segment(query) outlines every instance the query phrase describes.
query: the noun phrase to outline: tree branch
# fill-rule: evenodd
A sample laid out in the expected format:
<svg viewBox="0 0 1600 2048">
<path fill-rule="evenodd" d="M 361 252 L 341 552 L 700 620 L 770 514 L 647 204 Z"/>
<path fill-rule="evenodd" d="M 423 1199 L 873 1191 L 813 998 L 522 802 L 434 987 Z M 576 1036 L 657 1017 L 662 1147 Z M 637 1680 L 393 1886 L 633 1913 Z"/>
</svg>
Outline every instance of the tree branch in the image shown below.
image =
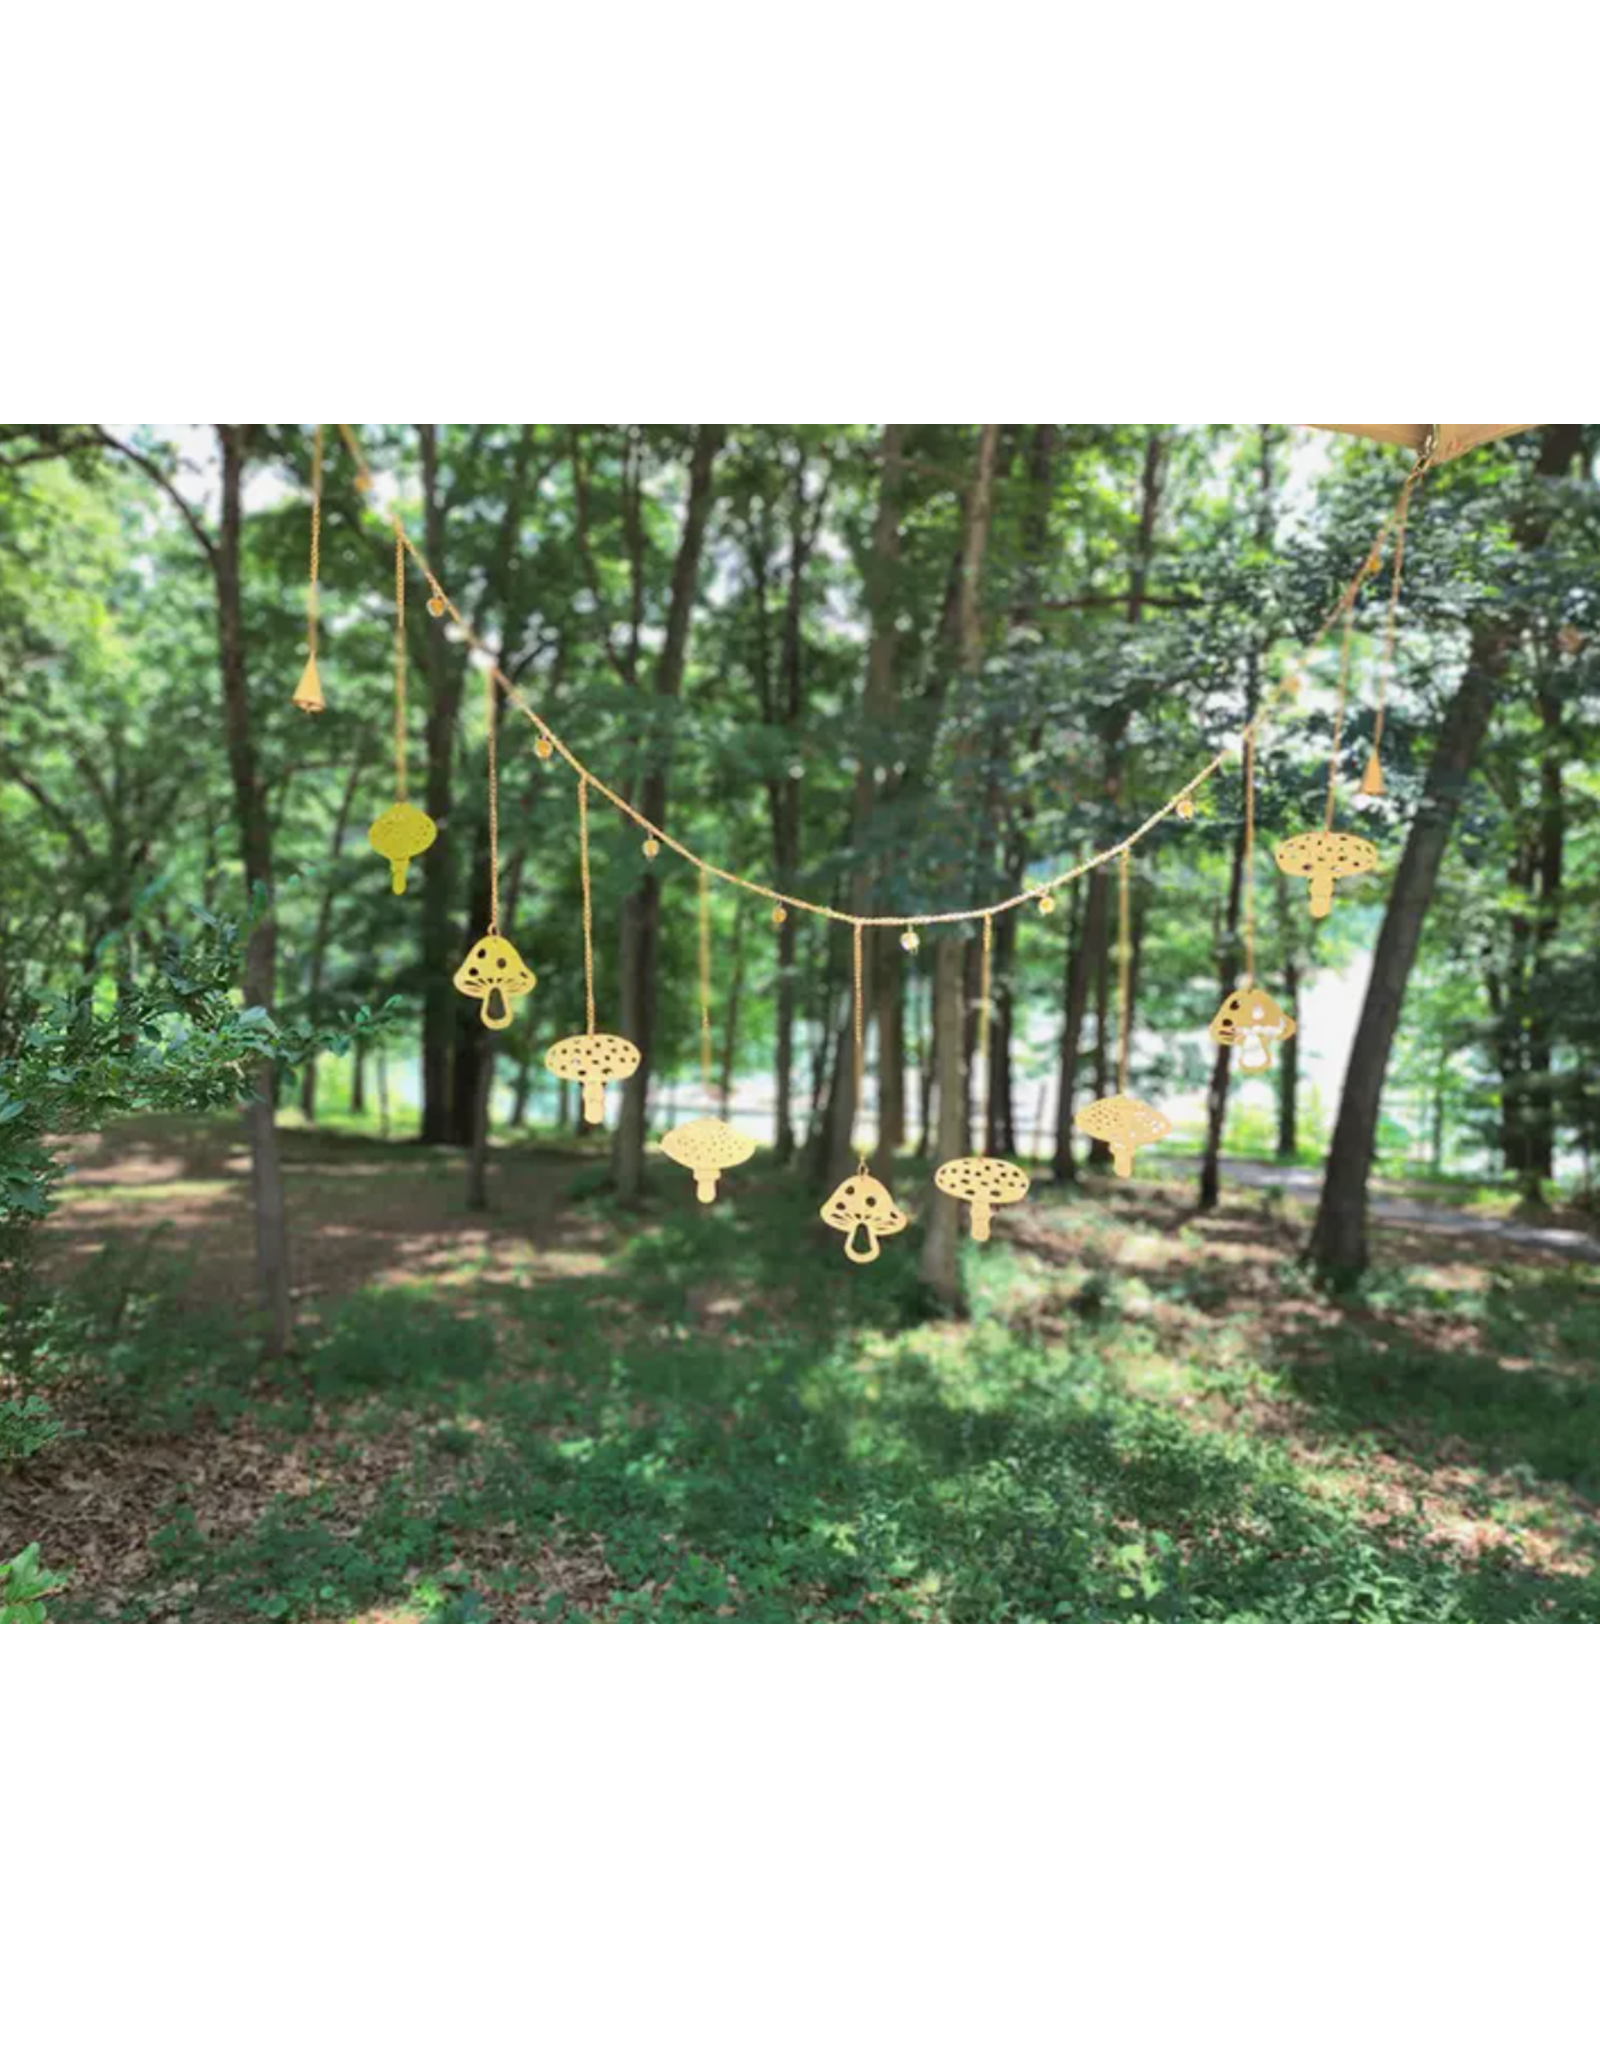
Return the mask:
<svg viewBox="0 0 1600 2048">
<path fill-rule="evenodd" d="M 136 449 L 119 441 L 102 426 L 95 429 L 99 442 L 131 461 L 156 483 L 177 509 L 211 565 L 216 566 L 216 546 L 190 505 L 156 463 Z"/>
</svg>

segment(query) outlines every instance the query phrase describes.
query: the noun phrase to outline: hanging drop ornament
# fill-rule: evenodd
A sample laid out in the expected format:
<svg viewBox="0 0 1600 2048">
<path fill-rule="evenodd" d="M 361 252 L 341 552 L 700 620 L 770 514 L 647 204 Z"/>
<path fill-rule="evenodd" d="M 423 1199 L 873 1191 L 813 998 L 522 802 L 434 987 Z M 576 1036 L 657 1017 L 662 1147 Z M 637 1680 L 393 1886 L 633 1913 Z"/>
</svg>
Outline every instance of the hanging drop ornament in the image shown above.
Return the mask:
<svg viewBox="0 0 1600 2048">
<path fill-rule="evenodd" d="M 1074 1127 L 1081 1133 L 1109 1145 L 1118 1178 L 1130 1178 L 1137 1149 L 1170 1135 L 1171 1123 L 1163 1113 L 1127 1092 L 1131 1027 L 1130 988 L 1129 851 L 1124 845 L 1119 862 L 1119 933 L 1118 948 L 1119 1032 L 1118 1093 L 1086 1103 L 1074 1116 Z"/>
<path fill-rule="evenodd" d="M 909 954 L 916 954 L 920 947 L 920 938 L 915 928 L 909 927 L 902 931 L 899 941 L 902 950 Z"/>
<path fill-rule="evenodd" d="M 542 761 L 549 761 L 554 751 L 553 745 L 548 737 L 541 733 L 536 739 L 534 745 L 535 755 Z"/>
<path fill-rule="evenodd" d="M 409 862 L 429 849 L 438 837 L 435 821 L 407 801 L 406 727 L 407 677 L 405 546 L 403 528 L 395 518 L 395 632 L 394 747 L 396 802 L 369 827 L 369 841 L 376 852 L 390 862 L 392 892 L 397 896 L 405 893 Z"/>
<path fill-rule="evenodd" d="M 453 985 L 461 994 L 480 1001 L 480 1020 L 488 1029 L 501 1030 L 513 1022 L 515 1000 L 533 991 L 538 977 L 528 969 L 513 944 L 495 929 L 489 930 L 470 951 L 453 978 Z"/>
<path fill-rule="evenodd" d="M 983 919 L 978 1022 L 978 1061 L 984 1077 L 984 1097 L 978 1154 L 942 1162 L 935 1174 L 935 1188 L 954 1199 L 971 1205 L 970 1228 L 974 1242 L 988 1242 L 993 1208 L 1023 1200 L 1029 1192 L 1030 1178 L 1019 1166 L 986 1156 L 987 1135 L 992 1116 L 991 1014 L 992 1010 L 992 914 Z"/>
<path fill-rule="evenodd" d="M 322 426 L 314 426 L 312 459 L 310 548 L 306 605 L 307 615 L 307 660 L 292 698 L 293 704 L 305 714 L 322 714 L 326 705 L 317 665 L 319 610 L 318 585 L 319 579 L 322 476 Z"/>
<path fill-rule="evenodd" d="M 586 1024 L 585 1032 L 558 1041 L 546 1051 L 545 1066 L 557 1079 L 579 1083 L 584 1120 L 594 1125 L 603 1122 L 605 1087 L 611 1083 L 625 1081 L 637 1071 L 642 1057 L 638 1046 L 620 1035 L 597 1032 L 594 988 L 592 895 L 588 827 L 588 777 L 578 774 L 578 807 Z"/>
<path fill-rule="evenodd" d="M 653 836 L 649 836 L 643 841 L 642 852 L 646 860 L 654 861 L 660 853 L 660 842 Z"/>
<path fill-rule="evenodd" d="M 786 908 L 781 902 L 774 906 L 771 915 L 771 921 L 774 927 L 782 927 L 787 921 L 788 913 Z"/>
<path fill-rule="evenodd" d="M 1359 795 L 1368 798 L 1384 795 L 1385 783 L 1379 754 L 1375 745 L 1367 760 L 1359 786 Z"/>
<path fill-rule="evenodd" d="M 1053 914 L 1056 908 L 1056 900 L 1053 894 L 1043 891 L 1037 898 L 1038 908 L 1041 915 L 1048 916 Z"/>
<path fill-rule="evenodd" d="M 1264 1072 L 1271 1067 L 1273 1046 L 1285 1043 L 1295 1035 L 1296 1023 L 1265 991 L 1249 985 L 1228 995 L 1210 1024 L 1209 1034 L 1214 1043 L 1238 1048 L 1240 1069 L 1253 1073 Z"/>
<path fill-rule="evenodd" d="M 1310 886 L 1310 913 L 1320 919 L 1331 911 L 1335 881 L 1373 871 L 1377 864 L 1377 847 L 1371 842 L 1354 835 L 1324 830 L 1298 834 L 1278 844 L 1273 852 L 1278 868 L 1287 875 L 1308 879 Z"/>
<path fill-rule="evenodd" d="M 1195 805 L 1193 800 L 1190 796 L 1179 797 L 1175 806 L 1176 814 L 1180 820 L 1187 821 L 1192 820 L 1195 814 Z"/>
</svg>

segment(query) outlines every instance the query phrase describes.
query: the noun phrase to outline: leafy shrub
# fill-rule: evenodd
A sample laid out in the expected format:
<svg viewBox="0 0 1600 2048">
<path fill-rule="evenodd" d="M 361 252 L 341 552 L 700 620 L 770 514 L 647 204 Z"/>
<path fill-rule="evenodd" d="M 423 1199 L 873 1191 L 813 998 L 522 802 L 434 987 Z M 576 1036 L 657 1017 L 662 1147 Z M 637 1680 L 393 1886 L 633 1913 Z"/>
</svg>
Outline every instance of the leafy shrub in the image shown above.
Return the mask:
<svg viewBox="0 0 1600 2048">
<path fill-rule="evenodd" d="M 64 1576 L 44 1569 L 39 1562 L 39 1547 L 36 1543 L 28 1546 L 9 1561 L 0 1565 L 0 1624 L 21 1623 L 43 1623 L 47 1618 L 45 1599 L 68 1583 Z"/>
<path fill-rule="evenodd" d="M 35 1394 L 0 1400 L 0 1467 L 17 1464 L 34 1455 L 62 1434 L 62 1425 L 53 1415 L 49 1402 L 42 1396 Z"/>
</svg>

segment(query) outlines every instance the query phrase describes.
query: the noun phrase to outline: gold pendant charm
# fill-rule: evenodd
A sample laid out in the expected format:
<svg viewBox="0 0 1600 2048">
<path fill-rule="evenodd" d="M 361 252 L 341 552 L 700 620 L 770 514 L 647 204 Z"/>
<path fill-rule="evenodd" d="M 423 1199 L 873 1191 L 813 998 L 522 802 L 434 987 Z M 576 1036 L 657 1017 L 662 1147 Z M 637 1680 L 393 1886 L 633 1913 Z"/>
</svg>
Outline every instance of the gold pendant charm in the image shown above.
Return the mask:
<svg viewBox="0 0 1600 2048">
<path fill-rule="evenodd" d="M 1380 760 L 1375 748 L 1368 758 L 1359 786 L 1361 795 L 1368 797 L 1381 796 L 1384 792 L 1385 784 Z"/>
<path fill-rule="evenodd" d="M 1328 914 L 1332 906 L 1334 882 L 1341 877 L 1371 872 L 1377 865 L 1377 849 L 1373 843 L 1350 834 L 1327 831 L 1313 831 L 1293 836 L 1273 849 L 1277 865 L 1284 874 L 1308 878 L 1310 885 L 1310 913 L 1318 919 Z"/>
<path fill-rule="evenodd" d="M 1232 993 L 1220 1007 L 1209 1028 L 1211 1039 L 1218 1044 L 1239 1047 L 1241 1069 L 1253 1073 L 1265 1072 L 1271 1065 L 1273 1043 L 1284 1043 L 1295 1035 L 1296 1024 L 1265 991 L 1253 987 Z"/>
<path fill-rule="evenodd" d="M 970 1231 L 974 1242 L 988 1242 L 993 1208 L 1023 1200 L 1030 1189 L 1029 1177 L 1022 1169 L 1008 1162 L 985 1156 L 970 1156 L 942 1163 L 935 1173 L 935 1186 L 943 1193 L 971 1205 Z"/>
<path fill-rule="evenodd" d="M 505 1029 L 513 1020 L 513 999 L 528 994 L 536 985 L 536 976 L 526 967 L 514 946 L 502 934 L 490 931 L 470 951 L 452 980 L 458 992 L 480 1001 L 480 1020 L 488 1029 Z"/>
<path fill-rule="evenodd" d="M 437 827 L 425 813 L 408 803 L 397 803 L 384 812 L 369 828 L 369 841 L 373 849 L 390 862 L 393 894 L 405 894 L 408 863 L 432 846 L 437 836 Z"/>
<path fill-rule="evenodd" d="M 1084 1135 L 1108 1144 L 1112 1152 L 1115 1171 L 1119 1178 L 1131 1178 L 1136 1149 L 1170 1135 L 1171 1125 L 1165 1115 L 1138 1098 L 1119 1094 L 1090 1102 L 1077 1112 L 1074 1119 L 1075 1128 Z"/>
<path fill-rule="evenodd" d="M 756 1149 L 754 1140 L 743 1135 L 719 1118 L 702 1118 L 677 1126 L 661 1139 L 661 1149 L 671 1160 L 694 1173 L 698 1199 L 703 1205 L 715 1201 L 719 1174 L 749 1160 Z"/>
<path fill-rule="evenodd" d="M 293 704 L 305 713 L 320 714 L 326 707 L 315 658 L 308 659 L 292 698 Z"/>
<path fill-rule="evenodd" d="M 627 1080 L 638 1068 L 641 1055 L 638 1047 L 623 1037 L 600 1032 L 567 1037 L 550 1047 L 545 1056 L 546 1068 L 559 1079 L 580 1083 L 584 1120 L 596 1125 L 603 1121 L 605 1087 L 609 1082 Z"/>
<path fill-rule="evenodd" d="M 905 1230 L 909 1219 L 895 1204 L 888 1188 L 862 1168 L 838 1187 L 819 1211 L 825 1223 L 845 1235 L 845 1253 L 853 1263 L 870 1263 L 879 1257 L 880 1239 Z M 864 1248 L 856 1249 L 859 1232 Z"/>
</svg>

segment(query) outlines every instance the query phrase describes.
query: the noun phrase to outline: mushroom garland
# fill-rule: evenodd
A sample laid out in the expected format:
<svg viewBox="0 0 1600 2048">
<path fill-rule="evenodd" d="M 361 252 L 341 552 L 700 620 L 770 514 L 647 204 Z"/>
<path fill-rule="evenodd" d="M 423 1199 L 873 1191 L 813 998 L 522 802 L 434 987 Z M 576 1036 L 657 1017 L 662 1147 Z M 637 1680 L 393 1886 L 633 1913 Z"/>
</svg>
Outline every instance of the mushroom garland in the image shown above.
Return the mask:
<svg viewBox="0 0 1600 2048">
<path fill-rule="evenodd" d="M 503 935 L 492 929 L 472 948 L 453 978 L 453 985 L 462 994 L 480 1001 L 480 1019 L 487 1029 L 498 1030 L 507 1028 L 513 1020 L 513 1001 L 534 989 L 538 977 L 527 968 L 516 948 Z"/>
<path fill-rule="evenodd" d="M 697 1199 L 704 1205 L 715 1201 L 719 1176 L 724 1170 L 745 1163 L 753 1156 L 756 1141 L 736 1131 L 722 1119 L 710 1117 L 693 1120 L 674 1128 L 660 1140 L 661 1150 L 674 1162 L 690 1170 L 695 1176 Z"/>
<path fill-rule="evenodd" d="M 844 1251 L 853 1263 L 863 1264 L 875 1261 L 880 1253 L 880 1239 L 904 1231 L 910 1219 L 895 1203 L 889 1189 L 862 1167 L 834 1191 L 820 1211 L 823 1222 L 845 1235 Z M 857 1249 L 858 1235 L 863 1248 Z"/>
<path fill-rule="evenodd" d="M 1213 1042 L 1239 1048 L 1241 1070 L 1254 1073 L 1264 1072 L 1271 1067 L 1273 1045 L 1283 1043 L 1295 1035 L 1295 1022 L 1267 992 L 1250 986 L 1232 993 L 1221 1005 L 1208 1030 Z"/>
<path fill-rule="evenodd" d="M 1324 830 L 1297 834 L 1279 844 L 1274 851 L 1275 862 L 1284 874 L 1310 880 L 1310 915 L 1322 919 L 1331 911 L 1335 880 L 1375 870 L 1378 852 L 1374 843 L 1350 834 Z"/>
</svg>

